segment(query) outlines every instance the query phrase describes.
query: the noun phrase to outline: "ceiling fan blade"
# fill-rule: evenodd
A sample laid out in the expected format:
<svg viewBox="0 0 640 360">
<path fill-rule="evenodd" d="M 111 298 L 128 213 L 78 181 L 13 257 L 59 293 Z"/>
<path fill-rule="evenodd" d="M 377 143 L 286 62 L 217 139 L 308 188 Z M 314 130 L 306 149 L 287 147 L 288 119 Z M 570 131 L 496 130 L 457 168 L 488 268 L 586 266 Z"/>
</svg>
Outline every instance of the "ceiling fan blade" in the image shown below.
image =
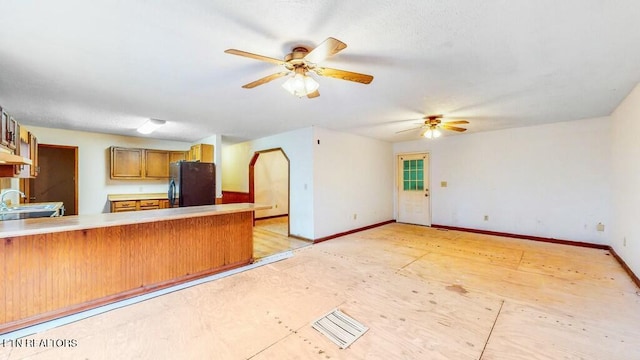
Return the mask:
<svg viewBox="0 0 640 360">
<path fill-rule="evenodd" d="M 347 45 L 339 40 L 329 37 L 305 56 L 305 60 L 312 63 L 319 63 L 327 58 L 336 54 L 347 47 Z"/>
<path fill-rule="evenodd" d="M 468 124 L 470 123 L 466 120 L 458 120 L 456 121 L 448 121 L 443 124 Z"/>
<path fill-rule="evenodd" d="M 373 80 L 373 76 L 364 74 L 329 68 L 317 67 L 312 70 L 321 76 L 331 77 L 349 81 L 358 82 L 364 84 L 369 84 Z"/>
<path fill-rule="evenodd" d="M 421 127 L 414 128 L 398 131 L 397 130 L 396 134 L 410 131 L 414 131 L 422 128 L 425 126 L 421 126 Z"/>
<path fill-rule="evenodd" d="M 246 57 L 262 61 L 273 63 L 279 65 L 284 65 L 285 62 L 282 60 L 269 57 L 255 54 L 235 49 L 228 49 L 223 52 L 230 54 Z"/>
<path fill-rule="evenodd" d="M 444 125 L 441 125 L 441 128 L 448 130 L 456 131 L 459 132 L 463 132 L 467 130 L 467 129 L 459 127 L 457 127 L 446 125 L 442 124 Z"/>
<path fill-rule="evenodd" d="M 313 92 L 308 94 L 307 97 L 311 99 L 312 98 L 319 97 L 320 95 L 319 91 L 317 90 L 316 90 Z"/>
<path fill-rule="evenodd" d="M 250 89 L 255 87 L 266 83 L 278 78 L 285 76 L 291 72 L 279 72 L 281 73 L 276 73 L 262 78 L 242 86 L 244 88 Z"/>
</svg>

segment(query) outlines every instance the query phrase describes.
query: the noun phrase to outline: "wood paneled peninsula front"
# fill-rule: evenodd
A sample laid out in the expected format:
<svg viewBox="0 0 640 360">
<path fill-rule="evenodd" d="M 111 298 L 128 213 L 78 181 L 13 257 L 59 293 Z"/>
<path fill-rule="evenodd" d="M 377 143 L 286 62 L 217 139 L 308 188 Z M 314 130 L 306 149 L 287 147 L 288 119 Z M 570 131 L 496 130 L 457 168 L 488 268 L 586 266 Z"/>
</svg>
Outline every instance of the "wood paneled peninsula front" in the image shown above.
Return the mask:
<svg viewBox="0 0 640 360">
<path fill-rule="evenodd" d="M 148 211 L 43 218 L 0 222 L 0 334 L 48 320 L 96 307 L 251 263 L 253 250 L 252 233 L 253 212 L 270 207 L 244 203 L 154 210 Z"/>
</svg>

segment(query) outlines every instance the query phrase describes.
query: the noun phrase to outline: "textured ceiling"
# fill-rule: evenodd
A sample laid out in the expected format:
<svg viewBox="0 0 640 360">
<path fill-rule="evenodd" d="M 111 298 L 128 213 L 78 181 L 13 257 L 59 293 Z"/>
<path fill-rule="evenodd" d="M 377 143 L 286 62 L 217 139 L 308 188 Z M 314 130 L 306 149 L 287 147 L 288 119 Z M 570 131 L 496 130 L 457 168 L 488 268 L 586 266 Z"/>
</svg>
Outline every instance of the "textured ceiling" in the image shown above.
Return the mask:
<svg viewBox="0 0 640 360">
<path fill-rule="evenodd" d="M 44 1 L 4 0 L 0 2 L 0 103 L 23 124 L 137 136 L 134 130 L 148 118 L 166 119 L 169 124 L 152 135 L 156 138 L 193 141 L 218 133 L 231 140 L 251 139 L 313 125 L 394 141 L 417 139 L 419 132 L 395 132 L 417 126 L 415 120 L 426 114 L 444 114 L 449 118 L 470 120 L 467 133 L 608 115 L 640 80 L 640 3 L 636 0 L 587 0 L 383 1 L 367 0 L 329 1 L 291 0 L 253 1 L 169 0 L 155 1 Z M 281 59 L 296 45 L 316 46 L 329 36 L 345 41 L 349 47 L 319 65 L 374 75 L 370 85 L 317 76 L 321 96 L 315 99 L 297 98 L 283 91 L 281 78 L 247 91 L 240 86 L 281 70 L 276 65 L 223 53 L 225 49 L 234 48 Z"/>
</svg>

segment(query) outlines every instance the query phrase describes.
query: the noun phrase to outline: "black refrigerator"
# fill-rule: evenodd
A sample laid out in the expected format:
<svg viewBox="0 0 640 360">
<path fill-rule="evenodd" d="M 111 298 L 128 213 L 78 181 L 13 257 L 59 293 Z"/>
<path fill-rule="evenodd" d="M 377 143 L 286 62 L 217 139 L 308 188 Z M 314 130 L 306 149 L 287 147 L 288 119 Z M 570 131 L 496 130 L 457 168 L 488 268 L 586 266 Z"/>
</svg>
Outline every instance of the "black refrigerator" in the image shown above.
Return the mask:
<svg viewBox="0 0 640 360">
<path fill-rule="evenodd" d="M 168 196 L 171 207 L 177 206 L 181 207 L 205 205 L 211 205 L 215 204 L 215 165 L 212 163 L 185 161 L 170 163 L 170 174 Z"/>
</svg>

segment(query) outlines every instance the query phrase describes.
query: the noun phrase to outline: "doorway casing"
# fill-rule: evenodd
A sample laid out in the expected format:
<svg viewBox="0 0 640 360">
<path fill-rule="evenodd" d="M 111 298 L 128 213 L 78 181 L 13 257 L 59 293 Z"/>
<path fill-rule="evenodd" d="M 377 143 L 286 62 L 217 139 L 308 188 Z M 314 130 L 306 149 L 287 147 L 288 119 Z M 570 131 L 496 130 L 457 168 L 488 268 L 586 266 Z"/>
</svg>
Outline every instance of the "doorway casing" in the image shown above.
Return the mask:
<svg viewBox="0 0 640 360">
<path fill-rule="evenodd" d="M 287 211 L 288 215 L 287 228 L 287 236 L 291 235 L 290 234 L 291 212 L 290 189 L 291 185 L 290 176 L 290 160 L 289 158 L 282 148 L 273 148 L 264 150 L 255 151 L 253 156 L 249 164 L 249 202 L 255 203 L 255 166 L 259 158 L 260 154 L 263 154 L 277 151 L 281 152 L 285 159 L 287 163 Z"/>
</svg>

